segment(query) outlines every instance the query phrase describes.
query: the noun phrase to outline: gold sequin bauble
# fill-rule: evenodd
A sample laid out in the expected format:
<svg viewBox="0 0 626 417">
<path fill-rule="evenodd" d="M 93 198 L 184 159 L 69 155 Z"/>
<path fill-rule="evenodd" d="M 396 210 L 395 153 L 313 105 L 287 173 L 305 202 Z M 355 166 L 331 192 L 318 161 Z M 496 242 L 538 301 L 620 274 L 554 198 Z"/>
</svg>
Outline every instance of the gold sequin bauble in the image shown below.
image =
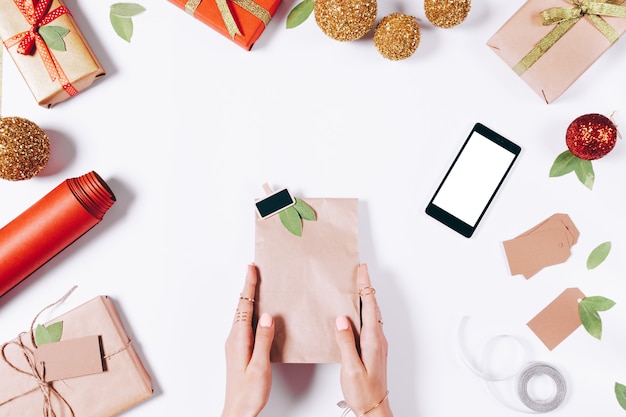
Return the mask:
<svg viewBox="0 0 626 417">
<path fill-rule="evenodd" d="M 606 116 L 599 114 L 586 114 L 575 119 L 568 127 L 566 133 L 566 143 L 570 151 L 579 158 L 585 160 L 593 160 L 598 159 L 608 154 L 615 146 L 617 139 L 617 129 L 614 123 Z"/>
<path fill-rule="evenodd" d="M 393 13 L 383 18 L 376 27 L 374 34 L 374 42 L 375 46 L 381 55 L 386 58 L 392 60 L 401 60 L 410 57 L 416 50 L 420 42 L 420 29 L 414 17 L 408 15 L 397 13 Z"/>
<path fill-rule="evenodd" d="M 0 178 L 13 181 L 29 179 L 38 174 L 46 165 L 49 159 L 50 149 L 49 140 L 44 131 L 34 123 L 26 119 L 15 117 L 5 117 L 0 119 Z"/>
<path fill-rule="evenodd" d="M 314 5 L 314 13 L 315 19 L 318 25 L 325 34 L 334 39 L 340 41 L 353 41 L 362 37 L 374 27 L 377 11 L 377 4 L 376 0 L 315 0 Z"/>
<path fill-rule="evenodd" d="M 424 8 L 427 19 L 434 25 L 441 28 L 451 28 L 463 22 L 467 17 L 470 11 L 471 5 L 471 0 L 424 0 Z"/>
</svg>

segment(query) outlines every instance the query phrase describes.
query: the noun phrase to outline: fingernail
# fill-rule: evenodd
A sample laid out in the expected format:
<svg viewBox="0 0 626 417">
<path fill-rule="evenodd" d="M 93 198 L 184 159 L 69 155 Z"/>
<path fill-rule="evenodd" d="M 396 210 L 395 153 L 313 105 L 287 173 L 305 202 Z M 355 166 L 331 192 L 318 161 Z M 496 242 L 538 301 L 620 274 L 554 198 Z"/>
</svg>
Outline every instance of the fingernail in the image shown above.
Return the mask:
<svg viewBox="0 0 626 417">
<path fill-rule="evenodd" d="M 336 326 L 337 330 L 341 331 L 348 330 L 350 327 L 350 323 L 346 316 L 340 316 L 336 318 Z"/>
<path fill-rule="evenodd" d="M 260 327 L 268 328 L 272 326 L 273 322 L 273 320 L 271 316 L 267 313 L 265 313 L 260 317 L 259 322 Z"/>
</svg>

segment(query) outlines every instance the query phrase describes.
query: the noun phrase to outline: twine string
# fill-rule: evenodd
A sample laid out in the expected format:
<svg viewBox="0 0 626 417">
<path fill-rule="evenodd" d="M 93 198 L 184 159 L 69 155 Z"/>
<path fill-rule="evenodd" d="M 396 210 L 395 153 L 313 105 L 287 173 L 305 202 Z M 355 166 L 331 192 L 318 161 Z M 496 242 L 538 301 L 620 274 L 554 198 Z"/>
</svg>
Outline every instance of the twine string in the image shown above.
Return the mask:
<svg viewBox="0 0 626 417">
<path fill-rule="evenodd" d="M 53 386 L 52 382 L 46 382 L 46 372 L 44 363 L 39 368 L 35 358 L 34 350 L 37 348 L 35 337 L 35 325 L 40 315 L 47 310 L 65 301 L 77 287 L 74 286 L 63 296 L 58 300 L 45 307 L 37 314 L 33 320 L 29 331 L 20 333 L 16 339 L 0 345 L 0 358 L 13 370 L 19 373 L 27 375 L 33 378 L 37 385 L 31 389 L 21 394 L 0 402 L 0 407 L 4 406 L 18 399 L 26 396 L 35 392 L 40 391 L 43 399 L 43 417 L 57 417 L 53 402 L 54 397 L 69 410 L 71 417 L 76 417 L 74 411 L 69 403 L 59 391 Z M 17 348 L 21 352 L 27 366 L 21 367 L 10 360 L 6 352 L 10 346 Z M 105 360 L 109 360 L 115 356 L 127 350 L 132 344 L 131 340 L 127 339 L 126 343 L 122 346 L 114 351 L 102 357 Z M 32 343 L 33 348 L 29 347 L 24 339 Z"/>
<path fill-rule="evenodd" d="M 70 290 L 59 299 L 45 307 L 37 313 L 32 322 L 29 331 L 21 333 L 16 340 L 7 342 L 0 346 L 0 355 L 2 359 L 9 367 L 15 371 L 32 377 L 37 383 L 36 387 L 26 392 L 13 397 L 0 403 L 0 407 L 39 390 L 43 398 L 43 417 L 56 417 L 56 413 L 53 406 L 52 398 L 54 397 L 61 401 L 67 408 L 70 412 L 71 417 L 75 417 L 74 411 L 67 401 L 54 387 L 52 383 L 46 382 L 45 373 L 45 366 L 39 369 L 35 360 L 34 351 L 24 343 L 23 338 L 27 335 L 34 348 L 37 348 L 34 329 L 37 321 L 41 314 L 47 310 L 65 301 L 77 287 L 73 286 Z M 26 370 L 15 364 L 7 357 L 6 351 L 9 346 L 16 346 L 21 352 L 27 365 Z"/>
</svg>

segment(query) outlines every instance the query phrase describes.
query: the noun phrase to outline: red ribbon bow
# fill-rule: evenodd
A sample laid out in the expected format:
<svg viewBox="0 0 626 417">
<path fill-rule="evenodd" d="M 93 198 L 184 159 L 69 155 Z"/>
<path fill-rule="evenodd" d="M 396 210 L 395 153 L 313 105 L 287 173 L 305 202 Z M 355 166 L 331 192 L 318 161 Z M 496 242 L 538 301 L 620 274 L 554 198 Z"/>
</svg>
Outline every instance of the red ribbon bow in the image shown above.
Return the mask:
<svg viewBox="0 0 626 417">
<path fill-rule="evenodd" d="M 14 0 L 16 5 L 26 20 L 31 26 L 29 30 L 20 33 L 8 39 L 5 43 L 7 49 L 17 44 L 17 52 L 23 55 L 31 55 L 37 50 L 52 81 L 58 80 L 64 90 L 71 96 L 79 93 L 71 84 L 55 57 L 53 56 L 43 38 L 39 33 L 39 28 L 53 21 L 64 14 L 71 14 L 65 6 L 60 6 L 49 12 L 52 0 Z"/>
</svg>

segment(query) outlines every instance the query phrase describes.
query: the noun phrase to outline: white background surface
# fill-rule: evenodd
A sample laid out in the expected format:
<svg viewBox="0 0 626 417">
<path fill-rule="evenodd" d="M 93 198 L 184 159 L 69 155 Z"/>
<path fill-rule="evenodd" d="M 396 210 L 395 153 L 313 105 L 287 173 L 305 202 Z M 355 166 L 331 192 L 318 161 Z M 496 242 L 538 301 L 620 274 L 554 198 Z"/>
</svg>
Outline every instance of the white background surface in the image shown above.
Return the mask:
<svg viewBox="0 0 626 417">
<path fill-rule="evenodd" d="M 520 414 L 500 404 L 459 359 L 455 326 L 464 314 L 470 317 L 466 341 L 473 356 L 480 356 L 485 341 L 498 334 L 513 334 L 527 345 L 529 358 L 555 364 L 566 376 L 570 389 L 565 404 L 553 415 L 625 415 L 612 394 L 615 381 L 626 382 L 626 270 L 625 171 L 626 147 L 621 141 L 610 155 L 594 163 L 597 185 L 589 192 L 572 174 L 559 178 L 547 177 L 554 158 L 565 149 L 565 128 L 575 117 L 587 113 L 616 113 L 616 123 L 626 120 L 623 78 L 626 42 L 620 40 L 557 101 L 547 106 L 484 43 L 521 5 L 522 1 L 475 0 L 468 20 L 454 29 L 435 29 L 424 17 L 423 2 L 379 2 L 378 19 L 394 11 L 415 15 L 422 29 L 422 42 L 414 56 L 398 63 L 383 59 L 374 48 L 371 35 L 352 43 L 339 43 L 323 35 L 312 17 L 297 29 L 285 30 L 285 18 L 295 2 L 285 1 L 252 52 L 245 51 L 166 1 L 139 1 L 149 10 L 134 18 L 135 34 L 130 45 L 116 36 L 108 20 L 110 2 L 71 0 L 67 3 L 109 75 L 82 94 L 52 109 L 39 108 L 6 53 L 2 115 L 27 117 L 46 130 L 52 141 L 52 160 L 42 175 L 22 183 L 0 182 L 0 224 L 7 223 L 66 178 L 97 170 L 115 191 L 118 199 L 102 223 L 0 300 L 0 339 L 7 340 L 28 327 L 35 313 L 77 284 L 79 288 L 64 305 L 48 313 L 48 319 L 103 293 L 113 297 L 132 338 L 154 379 L 155 396 L 124 415 L 135 417 L 162 415 L 219 415 L 223 401 L 225 370 L 223 349 L 247 265 L 254 258 L 254 199 L 263 195 L 261 183 L 287 187 L 301 197 L 359 197 L 361 261 L 369 263 L 390 344 L 389 373 L 390 400 L 396 416 L 448 416 L 462 414 L 504 417 Z M 523 147 L 521 156 L 473 238 L 467 240 L 423 214 L 426 204 L 473 124 L 480 121 Z M 341 397 L 337 365 L 275 365 L 271 400 L 262 415 L 311 417 L 341 415 L 335 404 Z M 501 242 L 523 232 L 556 212 L 568 213 L 582 234 L 567 263 L 545 269 L 529 280 L 510 275 Z M 586 295 L 603 295 L 618 304 L 603 315 L 603 341 L 596 341 L 581 328 L 550 353 L 524 324 L 566 288 L 578 286 Z M 592 248 L 605 241 L 613 241 L 613 251 L 599 268 L 587 272 L 585 261 Z"/>
</svg>

